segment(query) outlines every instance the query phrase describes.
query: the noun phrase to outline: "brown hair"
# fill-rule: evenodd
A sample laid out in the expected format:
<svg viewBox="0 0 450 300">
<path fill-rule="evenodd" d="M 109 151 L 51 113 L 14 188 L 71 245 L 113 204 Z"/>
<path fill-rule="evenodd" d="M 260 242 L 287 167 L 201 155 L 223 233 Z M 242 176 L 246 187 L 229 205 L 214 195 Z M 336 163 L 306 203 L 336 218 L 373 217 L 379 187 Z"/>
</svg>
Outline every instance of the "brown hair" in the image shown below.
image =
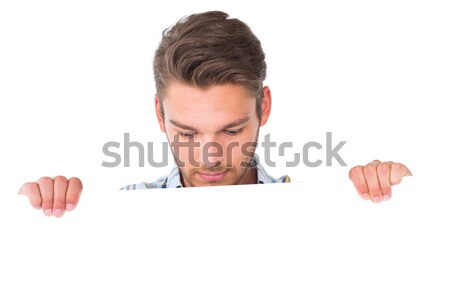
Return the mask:
<svg viewBox="0 0 450 300">
<path fill-rule="evenodd" d="M 158 98 L 162 101 L 168 85 L 173 80 L 200 88 L 207 88 L 215 84 L 235 83 L 240 84 L 247 88 L 256 99 L 256 109 L 259 120 L 261 117 L 261 103 L 263 96 L 263 82 L 266 76 L 266 69 L 265 56 L 259 40 L 245 23 L 235 18 L 230 19 L 227 13 L 220 11 L 211 11 L 190 15 L 181 19 L 173 26 L 163 30 L 162 39 L 155 53 L 153 64 L 154 76 Z M 164 118 L 164 110 L 161 102 L 161 113 Z"/>
</svg>

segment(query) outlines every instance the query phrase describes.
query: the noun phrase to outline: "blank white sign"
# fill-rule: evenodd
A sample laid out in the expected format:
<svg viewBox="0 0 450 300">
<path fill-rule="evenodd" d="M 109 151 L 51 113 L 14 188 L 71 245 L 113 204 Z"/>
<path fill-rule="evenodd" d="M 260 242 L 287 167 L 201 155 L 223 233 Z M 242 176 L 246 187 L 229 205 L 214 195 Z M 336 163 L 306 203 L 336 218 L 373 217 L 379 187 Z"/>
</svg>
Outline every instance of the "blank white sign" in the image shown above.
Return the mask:
<svg viewBox="0 0 450 300">
<path fill-rule="evenodd" d="M 0 203 L 0 236 L 2 243 L 0 255 L 0 299 L 253 299 L 405 299 L 412 297 L 419 299 L 449 299 L 450 260 L 449 231 L 450 226 L 448 197 L 444 192 L 445 183 L 450 179 L 445 177 L 435 181 L 415 176 L 404 179 L 401 185 L 394 187 L 392 200 L 378 204 L 359 199 L 349 181 L 342 179 L 332 182 L 297 182 L 286 184 L 231 186 L 99 193 L 85 190 L 78 208 L 61 218 L 47 217 L 32 208 L 21 195 Z"/>
</svg>

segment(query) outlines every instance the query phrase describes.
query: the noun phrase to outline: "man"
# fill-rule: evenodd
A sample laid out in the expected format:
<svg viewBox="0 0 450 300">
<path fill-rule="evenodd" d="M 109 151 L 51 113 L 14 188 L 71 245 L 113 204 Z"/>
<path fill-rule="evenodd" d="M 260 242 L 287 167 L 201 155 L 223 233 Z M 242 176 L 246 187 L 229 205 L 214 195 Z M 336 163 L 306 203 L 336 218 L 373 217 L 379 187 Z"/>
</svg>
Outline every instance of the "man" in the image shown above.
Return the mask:
<svg viewBox="0 0 450 300">
<path fill-rule="evenodd" d="M 126 186 L 121 189 L 138 189 L 246 184 L 285 182 L 291 182 L 288 174 L 276 179 L 267 174 L 255 153 L 260 126 L 265 125 L 270 115 L 272 99 L 269 87 L 263 85 L 266 75 L 265 55 L 259 41 L 246 24 L 237 19 L 230 19 L 226 13 L 218 11 L 212 11 L 193 15 L 179 21 L 172 27 L 164 30 L 161 42 L 155 53 L 153 66 L 156 91 L 154 102 L 160 130 L 166 134 L 176 165 L 169 174 L 149 183 L 143 182 Z M 35 182 L 25 183 L 18 192 L 27 196 L 34 208 L 43 209 L 45 215 L 61 217 L 66 210 L 73 210 L 78 203 L 82 188 L 82 182 L 77 178 L 67 179 L 61 175 L 53 178 L 43 177 Z M 349 175 L 359 194 L 364 199 L 371 199 L 376 204 L 391 197 L 391 186 L 400 183 L 402 177 L 412 174 L 404 164 L 376 160 L 364 166 L 357 166 L 351 169 Z M 214 154 L 209 148 L 215 148 Z"/>
</svg>

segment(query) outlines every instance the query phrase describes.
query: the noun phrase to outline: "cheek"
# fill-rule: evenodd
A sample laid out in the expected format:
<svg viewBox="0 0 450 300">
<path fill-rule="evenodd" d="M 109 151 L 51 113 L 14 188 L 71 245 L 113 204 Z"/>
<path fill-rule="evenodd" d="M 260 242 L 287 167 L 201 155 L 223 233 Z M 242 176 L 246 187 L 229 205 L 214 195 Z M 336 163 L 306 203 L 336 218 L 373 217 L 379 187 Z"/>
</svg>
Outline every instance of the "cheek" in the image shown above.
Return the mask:
<svg viewBox="0 0 450 300">
<path fill-rule="evenodd" d="M 240 162 L 241 162 L 243 158 L 243 154 L 241 148 L 242 147 L 237 147 L 235 148 L 234 148 L 232 153 L 233 157 L 233 164 L 235 168 L 239 168 Z"/>
<path fill-rule="evenodd" d="M 188 162 L 189 152 L 187 148 L 183 147 L 181 147 L 180 149 L 179 147 L 178 153 L 179 159 L 180 159 L 185 162 Z"/>
<path fill-rule="evenodd" d="M 239 167 L 241 161 L 248 161 L 248 157 L 254 152 L 255 148 L 255 133 L 251 132 L 244 134 L 237 140 L 232 143 L 228 144 L 226 155 L 228 161 L 232 161 L 233 167 Z"/>
<path fill-rule="evenodd" d="M 185 163 L 185 167 L 189 167 L 189 159 L 188 161 L 189 155 L 189 148 L 176 143 L 183 143 L 183 145 L 186 143 L 185 140 L 180 137 L 177 138 L 177 131 L 168 129 L 166 133 L 168 138 L 169 146 L 172 151 L 173 155 L 179 160 Z"/>
<path fill-rule="evenodd" d="M 253 151 L 256 146 L 255 141 L 256 143 L 257 137 L 257 129 L 251 129 L 253 130 L 249 130 L 245 135 L 243 135 L 240 141 L 240 143 L 241 153 L 245 154 L 246 153 L 249 151 Z"/>
</svg>

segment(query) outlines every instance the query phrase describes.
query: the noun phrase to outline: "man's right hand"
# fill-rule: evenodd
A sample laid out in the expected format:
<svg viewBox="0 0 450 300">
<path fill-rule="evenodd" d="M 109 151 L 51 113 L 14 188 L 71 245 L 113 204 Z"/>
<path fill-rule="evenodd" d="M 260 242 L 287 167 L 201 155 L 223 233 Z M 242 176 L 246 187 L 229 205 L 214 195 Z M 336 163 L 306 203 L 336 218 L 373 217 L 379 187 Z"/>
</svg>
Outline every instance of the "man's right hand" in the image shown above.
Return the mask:
<svg viewBox="0 0 450 300">
<path fill-rule="evenodd" d="M 24 184 L 19 191 L 19 194 L 27 196 L 32 206 L 36 209 L 43 209 L 44 214 L 48 216 L 54 216 L 59 217 L 63 216 L 65 211 L 70 211 L 75 209 L 78 203 L 82 189 L 82 183 L 80 179 L 73 177 L 68 180 L 63 176 L 57 176 L 53 178 L 47 177 L 42 177 L 38 180 L 34 182 L 28 182 Z"/>
</svg>

